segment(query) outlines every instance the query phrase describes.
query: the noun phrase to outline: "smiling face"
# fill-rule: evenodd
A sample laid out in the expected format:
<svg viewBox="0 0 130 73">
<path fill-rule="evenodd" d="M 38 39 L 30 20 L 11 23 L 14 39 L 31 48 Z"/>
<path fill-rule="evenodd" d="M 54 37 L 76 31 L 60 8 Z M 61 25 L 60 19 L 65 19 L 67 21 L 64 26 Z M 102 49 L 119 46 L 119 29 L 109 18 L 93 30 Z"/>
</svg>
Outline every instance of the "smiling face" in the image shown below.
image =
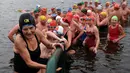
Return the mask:
<svg viewBox="0 0 130 73">
<path fill-rule="evenodd" d="M 114 27 L 118 21 L 115 19 L 111 19 L 111 23 Z"/>
<path fill-rule="evenodd" d="M 35 31 L 36 30 L 35 26 L 31 25 L 25 25 L 25 27 L 24 25 L 22 29 L 23 35 L 26 37 L 24 38 L 31 39 L 34 37 Z"/>
<path fill-rule="evenodd" d="M 89 20 L 90 19 L 86 20 L 86 24 L 90 26 L 92 26 L 93 23 L 91 19 Z"/>
<path fill-rule="evenodd" d="M 81 20 L 80 18 L 81 22 L 83 25 L 87 23 L 86 22 L 85 18 L 81 18 Z"/>
</svg>

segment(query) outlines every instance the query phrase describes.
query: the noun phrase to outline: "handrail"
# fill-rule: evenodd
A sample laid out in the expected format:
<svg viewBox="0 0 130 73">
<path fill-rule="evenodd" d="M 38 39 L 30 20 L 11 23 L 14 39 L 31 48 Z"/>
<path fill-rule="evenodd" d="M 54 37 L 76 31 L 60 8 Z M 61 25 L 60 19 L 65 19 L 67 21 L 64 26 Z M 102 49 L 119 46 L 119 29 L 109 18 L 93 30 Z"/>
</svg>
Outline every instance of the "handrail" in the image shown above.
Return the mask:
<svg viewBox="0 0 130 73">
<path fill-rule="evenodd" d="M 61 47 L 57 47 L 56 51 L 55 51 L 49 60 L 47 64 L 46 73 L 56 73 L 57 65 L 58 62 L 61 55 L 62 52 L 63 54 L 63 49 L 62 51 Z"/>
</svg>

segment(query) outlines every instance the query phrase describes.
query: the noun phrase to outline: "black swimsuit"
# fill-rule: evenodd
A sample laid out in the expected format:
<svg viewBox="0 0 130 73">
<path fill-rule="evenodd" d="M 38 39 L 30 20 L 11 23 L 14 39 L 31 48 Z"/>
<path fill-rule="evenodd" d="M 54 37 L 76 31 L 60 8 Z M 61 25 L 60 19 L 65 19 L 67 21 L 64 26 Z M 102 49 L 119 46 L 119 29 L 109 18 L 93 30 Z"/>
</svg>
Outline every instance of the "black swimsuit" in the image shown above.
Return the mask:
<svg viewBox="0 0 130 73">
<path fill-rule="evenodd" d="M 14 70 L 19 73 L 36 73 L 41 69 L 32 68 L 28 67 L 24 60 L 23 59 L 20 55 L 20 54 L 14 52 Z M 40 44 L 36 35 L 35 36 L 37 41 L 37 45 L 38 45 L 36 49 L 33 51 L 29 50 L 29 48 L 26 40 L 24 39 L 26 38 L 23 38 L 27 45 L 27 49 L 30 55 L 32 61 L 38 62 L 38 60 L 40 57 L 41 52 L 39 44 Z"/>
</svg>

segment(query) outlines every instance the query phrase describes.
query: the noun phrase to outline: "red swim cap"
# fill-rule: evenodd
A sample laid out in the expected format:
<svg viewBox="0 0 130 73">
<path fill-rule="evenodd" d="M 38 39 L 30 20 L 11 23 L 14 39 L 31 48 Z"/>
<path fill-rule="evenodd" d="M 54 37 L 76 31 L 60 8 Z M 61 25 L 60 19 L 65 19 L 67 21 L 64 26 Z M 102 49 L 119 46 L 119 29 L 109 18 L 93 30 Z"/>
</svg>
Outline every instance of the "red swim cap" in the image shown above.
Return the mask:
<svg viewBox="0 0 130 73">
<path fill-rule="evenodd" d="M 57 24 L 55 20 L 53 20 L 50 22 L 50 26 L 57 26 Z"/>
<path fill-rule="evenodd" d="M 79 18 L 79 14 L 78 16 L 77 14 L 72 17 L 75 18 L 79 20 L 80 16 Z"/>
<path fill-rule="evenodd" d="M 51 8 L 51 11 L 54 11 L 55 9 L 56 8 Z"/>
<path fill-rule="evenodd" d="M 116 3 L 114 6 L 114 9 L 117 10 L 120 8 L 119 4 Z"/>
<path fill-rule="evenodd" d="M 47 8 L 42 8 L 41 11 L 47 11 Z"/>
</svg>

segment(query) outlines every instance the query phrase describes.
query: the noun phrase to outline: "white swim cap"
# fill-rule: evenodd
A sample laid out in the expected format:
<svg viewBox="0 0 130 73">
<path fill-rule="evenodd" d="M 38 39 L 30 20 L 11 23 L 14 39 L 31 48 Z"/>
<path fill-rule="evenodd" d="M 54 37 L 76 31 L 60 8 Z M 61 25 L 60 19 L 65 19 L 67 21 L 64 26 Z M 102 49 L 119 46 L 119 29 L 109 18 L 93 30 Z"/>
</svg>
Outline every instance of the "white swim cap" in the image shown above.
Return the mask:
<svg viewBox="0 0 130 73">
<path fill-rule="evenodd" d="M 36 8 L 40 8 L 42 6 L 38 4 L 37 6 L 36 4 Z"/>
<path fill-rule="evenodd" d="M 62 18 L 60 16 L 56 16 L 56 22 L 59 18 L 60 19 Z"/>
<path fill-rule="evenodd" d="M 97 10 L 102 10 L 103 9 L 102 5 L 98 5 Z"/>
<path fill-rule="evenodd" d="M 69 25 L 69 24 L 65 22 L 63 18 L 61 18 L 60 21 L 62 25 Z"/>
<path fill-rule="evenodd" d="M 87 10 L 87 13 L 91 13 L 92 11 L 91 10 Z"/>
<path fill-rule="evenodd" d="M 53 32 L 55 32 L 59 35 L 62 35 L 63 33 L 64 28 L 61 26 L 57 26 Z"/>
</svg>

